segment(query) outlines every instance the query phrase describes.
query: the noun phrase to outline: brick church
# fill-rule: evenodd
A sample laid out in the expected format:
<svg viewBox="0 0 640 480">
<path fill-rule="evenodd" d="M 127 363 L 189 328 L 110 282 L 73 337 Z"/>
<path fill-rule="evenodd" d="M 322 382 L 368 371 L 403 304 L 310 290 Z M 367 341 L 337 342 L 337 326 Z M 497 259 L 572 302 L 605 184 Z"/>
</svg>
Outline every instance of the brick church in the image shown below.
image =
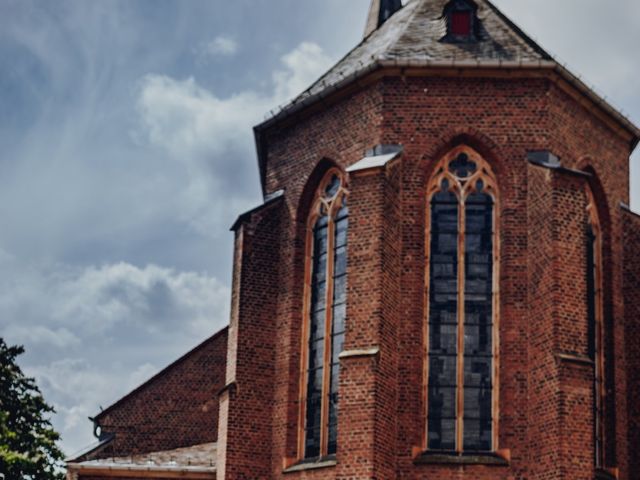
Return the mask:
<svg viewBox="0 0 640 480">
<path fill-rule="evenodd" d="M 519 480 L 640 479 L 640 217 L 629 210 L 629 156 L 640 139 L 640 130 L 546 52 L 486 0 L 373 0 L 363 41 L 298 98 L 254 130 L 264 203 L 239 217 L 232 228 L 235 239 L 231 324 L 93 419 L 98 443 L 67 463 L 69 479 L 340 479 Z"/>
</svg>

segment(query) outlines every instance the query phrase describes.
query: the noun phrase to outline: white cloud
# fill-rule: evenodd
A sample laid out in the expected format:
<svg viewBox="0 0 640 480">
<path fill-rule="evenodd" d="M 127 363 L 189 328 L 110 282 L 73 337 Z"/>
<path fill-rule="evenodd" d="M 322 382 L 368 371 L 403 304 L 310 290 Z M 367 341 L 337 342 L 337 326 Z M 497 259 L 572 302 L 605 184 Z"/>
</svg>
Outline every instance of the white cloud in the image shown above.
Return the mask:
<svg viewBox="0 0 640 480">
<path fill-rule="evenodd" d="M 153 265 L 141 268 L 122 262 L 117 264 L 87 267 L 80 271 L 62 272 L 55 275 L 56 280 L 51 296 L 60 299 L 52 305 L 51 316 L 62 323 L 72 321 L 76 328 L 82 328 L 96 334 L 104 334 L 115 328 L 136 328 L 148 333 L 154 333 L 168 324 L 177 324 L 197 335 L 204 335 L 214 330 L 216 322 L 220 327 L 226 321 L 226 317 L 218 318 L 218 312 L 227 310 L 225 306 L 229 293 L 228 288 L 214 278 L 194 272 L 179 272 Z"/>
<path fill-rule="evenodd" d="M 47 399 L 56 408 L 56 415 L 53 419 L 55 428 L 62 434 L 63 447 L 67 455 L 71 455 L 95 441 L 88 418 L 96 415 L 101 408 L 105 408 L 147 380 L 162 368 L 163 364 L 155 365 L 147 362 L 130 371 L 117 362 L 101 366 L 79 358 L 68 358 L 45 365 L 37 365 L 25 369 L 27 374 L 36 378 Z"/>
<path fill-rule="evenodd" d="M 315 80 L 332 62 L 316 44 L 305 42 L 281 58 L 283 68 L 272 73 L 272 91 L 267 93 L 250 90 L 241 91 L 226 97 L 221 97 L 199 85 L 192 76 L 181 81 L 165 75 L 149 74 L 142 79 L 137 100 L 137 107 L 141 125 L 135 136 L 160 149 L 185 166 L 189 174 L 189 184 L 179 199 L 183 219 L 202 234 L 214 231 L 223 211 L 241 212 L 253 205 L 242 186 L 247 184 L 247 180 L 256 178 L 252 134 L 252 126 L 260 122 L 270 109 L 291 99 Z"/>
<path fill-rule="evenodd" d="M 29 344 L 35 346 L 43 346 L 48 347 L 52 346 L 58 349 L 64 349 L 79 346 L 81 342 L 80 338 L 68 329 L 63 327 L 53 329 L 43 325 L 25 325 L 21 323 L 15 323 L 7 326 L 4 334 L 15 342 L 21 344 Z"/>
<path fill-rule="evenodd" d="M 219 36 L 210 41 L 202 43 L 197 50 L 197 54 L 202 58 L 222 56 L 234 56 L 238 51 L 239 46 L 234 39 L 226 36 Z"/>
<path fill-rule="evenodd" d="M 272 105 L 277 105 L 301 93 L 323 74 L 331 65 L 331 60 L 318 45 L 310 42 L 303 42 L 295 49 L 289 53 L 283 56 L 281 60 L 287 69 L 275 72 L 273 76 L 276 87 Z"/>
<path fill-rule="evenodd" d="M 9 344 L 26 344 L 27 350 L 21 363 L 28 374 L 36 377 L 46 399 L 54 405 L 58 413 L 53 419 L 55 427 L 62 433 L 64 451 L 70 453 L 91 442 L 91 429 L 86 417 L 98 413 L 100 405 L 106 406 L 152 376 L 163 366 L 169 363 L 228 323 L 230 289 L 215 278 L 204 273 L 176 270 L 155 265 L 140 267 L 124 262 L 99 266 L 77 267 L 63 264 L 45 265 L 29 265 L 20 262 L 7 253 L 0 255 L 0 264 L 6 275 L 0 277 L 0 332 Z"/>
<path fill-rule="evenodd" d="M 109 335 L 116 328 L 131 328 L 144 333 L 153 333 L 166 324 L 179 324 L 181 331 L 197 336 L 205 335 L 224 325 L 227 321 L 229 288 L 216 278 L 203 273 L 193 272 L 181 272 L 155 265 L 148 265 L 142 268 L 123 262 L 98 266 L 76 267 L 61 264 L 38 266 L 16 262 L 1 264 L 6 272 L 11 274 L 0 278 L 0 324 L 5 323 L 4 332 L 17 341 L 33 344 L 46 344 L 60 349 L 78 345 L 78 335 Z"/>
<path fill-rule="evenodd" d="M 223 99 L 198 84 L 192 76 L 181 81 L 164 75 L 150 74 L 143 78 L 137 104 L 144 133 L 151 144 L 166 149 L 177 159 L 187 162 L 204 154 L 220 155 L 231 149 L 251 149 L 252 145 L 246 142 L 254 123 L 258 123 L 269 109 L 290 99 L 309 85 L 329 66 L 330 60 L 316 44 L 305 42 L 281 58 L 284 68 L 273 73 L 273 90 L 271 94 L 264 94 L 251 90 L 241 91 Z"/>
<path fill-rule="evenodd" d="M 220 155 L 230 148 L 242 147 L 247 135 L 244 127 L 257 118 L 264 111 L 266 99 L 259 97 L 254 91 L 242 92 L 225 99 L 218 98 L 207 90 L 198 85 L 194 79 L 178 80 L 162 75 L 148 75 L 143 80 L 143 84 L 138 101 L 138 109 L 149 143 L 167 150 L 179 161 L 190 162 L 199 158 L 204 154 Z"/>
</svg>

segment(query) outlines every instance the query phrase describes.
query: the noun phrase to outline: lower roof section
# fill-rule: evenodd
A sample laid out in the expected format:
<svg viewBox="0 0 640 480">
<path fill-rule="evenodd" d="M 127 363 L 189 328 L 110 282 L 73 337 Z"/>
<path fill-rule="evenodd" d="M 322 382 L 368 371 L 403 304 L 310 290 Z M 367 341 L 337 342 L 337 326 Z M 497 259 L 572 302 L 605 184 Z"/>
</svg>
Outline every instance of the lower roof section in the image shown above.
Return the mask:
<svg viewBox="0 0 640 480">
<path fill-rule="evenodd" d="M 216 443 L 206 443 L 198 445 L 170 450 L 146 453 L 122 457 L 116 457 L 80 462 L 71 462 L 67 464 L 68 478 L 72 480 L 80 479 L 84 477 L 113 478 L 156 478 L 167 479 L 171 478 L 194 479 L 216 479 Z"/>
</svg>

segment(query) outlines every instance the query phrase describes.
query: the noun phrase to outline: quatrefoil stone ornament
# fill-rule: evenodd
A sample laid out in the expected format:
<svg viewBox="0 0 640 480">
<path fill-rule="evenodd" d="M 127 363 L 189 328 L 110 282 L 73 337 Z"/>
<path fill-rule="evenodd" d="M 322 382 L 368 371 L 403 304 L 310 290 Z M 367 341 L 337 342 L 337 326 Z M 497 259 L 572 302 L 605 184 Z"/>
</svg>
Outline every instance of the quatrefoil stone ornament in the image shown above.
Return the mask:
<svg viewBox="0 0 640 480">
<path fill-rule="evenodd" d="M 477 167 L 476 162 L 470 161 L 468 155 L 465 153 L 460 153 L 458 157 L 449 164 L 449 171 L 461 179 L 465 179 L 467 178 L 476 171 Z"/>
</svg>

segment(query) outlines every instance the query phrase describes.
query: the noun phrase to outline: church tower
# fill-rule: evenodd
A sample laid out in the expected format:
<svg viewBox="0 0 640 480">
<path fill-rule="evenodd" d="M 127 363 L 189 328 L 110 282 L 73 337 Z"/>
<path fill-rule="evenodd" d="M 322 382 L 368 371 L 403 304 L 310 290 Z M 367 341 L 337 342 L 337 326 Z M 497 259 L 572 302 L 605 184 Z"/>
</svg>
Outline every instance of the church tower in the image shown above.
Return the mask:
<svg viewBox="0 0 640 480">
<path fill-rule="evenodd" d="M 264 203 L 239 217 L 233 228 L 235 239 L 232 311 L 228 337 L 225 387 L 220 392 L 216 471 L 218 480 L 255 479 L 446 479 L 493 480 L 640 479 L 640 218 L 629 210 L 629 156 L 640 139 L 640 130 L 534 42 L 487 0 L 372 0 L 363 42 L 275 116 L 254 128 Z"/>
</svg>

